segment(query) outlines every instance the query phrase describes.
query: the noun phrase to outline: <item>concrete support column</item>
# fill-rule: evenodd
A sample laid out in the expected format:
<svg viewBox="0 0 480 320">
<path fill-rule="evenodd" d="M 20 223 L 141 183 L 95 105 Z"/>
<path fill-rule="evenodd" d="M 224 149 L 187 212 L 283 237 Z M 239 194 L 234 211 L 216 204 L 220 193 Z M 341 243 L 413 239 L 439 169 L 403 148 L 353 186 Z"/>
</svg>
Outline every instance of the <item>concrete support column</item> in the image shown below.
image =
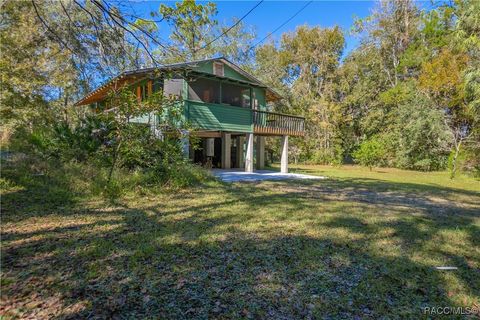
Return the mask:
<svg viewBox="0 0 480 320">
<path fill-rule="evenodd" d="M 284 173 L 288 173 L 288 136 L 282 136 L 281 143 L 281 172 Z"/>
<path fill-rule="evenodd" d="M 208 157 L 213 157 L 214 155 L 214 138 L 207 138 L 206 141 L 205 155 Z"/>
<path fill-rule="evenodd" d="M 244 147 L 245 137 L 243 136 L 237 136 L 236 141 L 237 147 L 236 162 L 239 168 L 244 168 L 245 165 L 244 160 Z"/>
<path fill-rule="evenodd" d="M 223 133 L 222 136 L 222 156 L 221 161 L 222 165 L 222 169 L 230 169 L 231 167 L 231 134 L 229 133 Z"/>
<path fill-rule="evenodd" d="M 245 171 L 248 172 L 253 172 L 254 170 L 254 137 L 253 133 L 248 133 L 246 134 L 247 144 L 246 154 L 245 165 Z"/>
<path fill-rule="evenodd" d="M 257 159 L 256 164 L 256 168 L 262 170 L 260 169 L 264 169 L 265 165 L 265 137 L 263 136 L 257 136 L 257 142 L 256 147 L 257 145 L 256 155 Z"/>
<path fill-rule="evenodd" d="M 205 139 L 205 145 L 204 154 L 206 158 L 206 160 L 205 167 L 209 169 L 213 168 L 212 167 L 212 160 L 214 156 L 214 148 L 215 144 L 214 142 L 214 138 L 209 138 Z"/>
<path fill-rule="evenodd" d="M 164 137 L 161 131 L 158 127 L 158 124 L 157 115 L 156 115 L 152 113 L 150 114 L 149 115 L 149 123 L 151 132 L 154 137 L 163 141 Z"/>
</svg>

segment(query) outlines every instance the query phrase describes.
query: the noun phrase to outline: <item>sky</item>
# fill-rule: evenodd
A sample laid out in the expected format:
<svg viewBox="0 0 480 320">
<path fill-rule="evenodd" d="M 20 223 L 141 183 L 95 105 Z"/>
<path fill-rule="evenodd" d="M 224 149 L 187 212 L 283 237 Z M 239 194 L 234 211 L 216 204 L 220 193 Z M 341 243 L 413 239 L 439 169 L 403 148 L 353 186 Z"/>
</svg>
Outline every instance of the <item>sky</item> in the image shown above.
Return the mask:
<svg viewBox="0 0 480 320">
<path fill-rule="evenodd" d="M 283 33 L 293 31 L 299 26 L 303 25 L 327 27 L 339 26 L 343 30 L 346 44 L 341 58 L 344 58 L 360 44 L 359 36 L 352 35 L 350 31 L 356 18 L 364 18 L 370 15 L 378 5 L 378 0 L 315 0 L 294 18 L 264 41 L 279 40 Z M 295 13 L 309 2 L 301 0 L 292 1 L 280 0 L 265 0 L 243 20 L 246 28 L 253 27 L 256 33 L 256 40 L 252 42 L 255 44 L 292 17 Z M 225 25 L 231 25 L 234 17 L 241 18 L 261 0 L 222 0 L 218 1 L 209 0 L 217 4 L 217 19 Z M 151 12 L 157 12 L 162 3 L 173 7 L 179 0 L 169 1 L 151 0 L 107 0 L 118 6 L 123 13 L 135 15 L 147 19 L 151 19 Z M 434 6 L 433 2 L 437 3 L 451 0 L 415 0 L 418 8 L 429 10 Z M 162 21 L 159 25 L 161 38 L 166 39 L 170 34 L 168 24 Z M 206 3 L 209 1 L 197 0 L 198 3 Z"/>
<path fill-rule="evenodd" d="M 344 56 L 358 45 L 359 41 L 358 37 L 350 34 L 350 30 L 356 17 L 364 18 L 370 14 L 372 10 L 376 5 L 375 1 L 314 1 L 286 25 L 273 34 L 265 42 L 269 41 L 272 38 L 276 40 L 279 39 L 282 33 L 295 30 L 297 26 L 307 24 L 311 26 L 331 27 L 337 25 L 341 27 L 344 32 L 346 40 L 346 47 L 344 51 Z M 264 1 L 243 20 L 246 26 L 254 26 L 258 41 L 262 39 L 296 13 L 301 8 L 309 1 Z M 214 1 L 217 5 L 218 14 L 217 17 L 219 21 L 224 21 L 228 26 L 232 20 L 232 17 L 240 18 L 259 2 L 257 1 Z M 161 2 L 171 6 L 176 3 L 173 1 L 134 1 L 129 3 L 129 10 L 142 17 L 150 18 L 149 11 L 158 11 Z M 160 24 L 160 28 L 163 28 L 163 35 L 168 36 L 168 24 Z"/>
</svg>

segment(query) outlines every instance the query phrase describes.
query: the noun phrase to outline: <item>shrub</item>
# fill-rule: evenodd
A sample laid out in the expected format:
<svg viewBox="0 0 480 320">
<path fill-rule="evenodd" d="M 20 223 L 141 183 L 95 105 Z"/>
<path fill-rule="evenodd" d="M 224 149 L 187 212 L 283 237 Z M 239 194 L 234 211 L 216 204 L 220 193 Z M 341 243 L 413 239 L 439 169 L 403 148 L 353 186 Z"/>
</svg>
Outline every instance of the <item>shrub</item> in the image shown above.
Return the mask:
<svg viewBox="0 0 480 320">
<path fill-rule="evenodd" d="M 18 129 L 12 139 L 11 149 L 22 152 L 46 159 L 56 159 L 65 162 L 73 160 L 82 162 L 87 160 L 94 155 L 105 142 L 107 133 L 109 129 L 98 119 L 91 115 L 80 120 L 74 125 L 69 125 L 63 121 L 47 125 L 46 124 L 34 126 L 30 131 L 24 128 Z"/>
<path fill-rule="evenodd" d="M 150 189 L 157 191 L 189 187 L 208 179 L 208 174 L 202 169 L 191 164 L 183 158 L 180 142 L 181 134 L 189 125 L 182 122 L 182 113 L 177 111 L 178 105 L 159 94 L 153 94 L 151 99 L 139 105 L 137 99 L 130 90 L 115 93 L 110 103 L 117 106 L 114 111 L 89 114 L 73 123 L 67 123 L 63 120 L 55 121 L 44 121 L 21 131 L 18 137 L 17 151 L 21 150 L 40 162 L 45 163 L 50 172 L 62 172 L 59 177 L 72 185 L 81 184 L 82 190 L 90 190 L 94 193 L 99 194 L 112 201 L 127 193 L 140 190 L 145 193 Z M 131 123 L 130 120 L 147 112 L 159 114 L 168 111 L 172 115 L 163 120 L 157 117 L 156 129 L 160 129 L 165 133 L 161 139 L 153 134 L 150 125 Z M 82 179 L 89 182 L 85 184 Z"/>
<path fill-rule="evenodd" d="M 384 144 L 379 137 L 375 136 L 363 142 L 362 142 L 358 150 L 353 153 L 354 161 L 364 166 L 369 167 L 370 171 L 375 166 L 382 166 L 385 160 L 386 152 Z"/>
<path fill-rule="evenodd" d="M 476 178 L 480 178 L 480 149 L 473 147 L 467 147 L 469 146 L 461 148 L 456 161 L 458 170 L 470 175 Z M 453 160 L 456 151 L 452 150 L 449 156 L 448 161 L 448 169 L 451 173 L 453 169 Z"/>
<path fill-rule="evenodd" d="M 338 144 L 334 148 L 324 149 L 320 149 L 315 151 L 309 162 L 315 164 L 327 164 L 337 166 L 341 165 L 343 162 L 343 151 L 342 147 Z"/>
<path fill-rule="evenodd" d="M 85 161 L 95 154 L 101 146 L 106 141 L 109 129 L 99 118 L 93 115 L 88 115 L 80 120 L 73 126 L 69 125 L 65 122 L 61 122 L 53 126 L 53 144 L 58 151 L 58 155 L 62 160 L 67 161 L 73 160 L 80 161 Z"/>
</svg>

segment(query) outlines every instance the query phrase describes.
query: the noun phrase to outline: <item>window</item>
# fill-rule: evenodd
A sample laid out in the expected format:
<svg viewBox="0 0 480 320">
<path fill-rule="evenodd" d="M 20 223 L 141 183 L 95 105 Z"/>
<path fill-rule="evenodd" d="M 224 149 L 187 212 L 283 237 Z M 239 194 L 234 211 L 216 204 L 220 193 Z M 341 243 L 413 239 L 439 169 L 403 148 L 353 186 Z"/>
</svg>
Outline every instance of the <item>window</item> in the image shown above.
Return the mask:
<svg viewBox="0 0 480 320">
<path fill-rule="evenodd" d="M 164 93 L 166 96 L 171 95 L 180 96 L 182 95 L 183 83 L 183 79 L 179 78 L 173 78 L 171 79 L 165 79 L 164 84 Z"/>
<path fill-rule="evenodd" d="M 250 88 L 227 83 L 222 83 L 222 103 L 227 104 L 234 106 L 250 108 Z"/>
<path fill-rule="evenodd" d="M 220 103 L 220 82 L 212 80 L 203 78 L 199 78 L 189 83 L 188 97 L 190 100 L 207 102 L 208 103 Z"/>
<path fill-rule="evenodd" d="M 136 89 L 135 93 L 139 102 L 144 101 L 145 101 L 148 96 L 152 93 L 152 81 L 150 80 L 136 87 Z"/>
<path fill-rule="evenodd" d="M 161 79 L 155 79 L 153 82 L 153 89 L 152 87 L 153 93 L 164 91 L 163 90 L 163 85 L 164 87 L 163 80 Z"/>
<path fill-rule="evenodd" d="M 213 73 L 218 76 L 224 76 L 224 65 L 223 63 L 215 62 L 213 64 Z"/>
</svg>

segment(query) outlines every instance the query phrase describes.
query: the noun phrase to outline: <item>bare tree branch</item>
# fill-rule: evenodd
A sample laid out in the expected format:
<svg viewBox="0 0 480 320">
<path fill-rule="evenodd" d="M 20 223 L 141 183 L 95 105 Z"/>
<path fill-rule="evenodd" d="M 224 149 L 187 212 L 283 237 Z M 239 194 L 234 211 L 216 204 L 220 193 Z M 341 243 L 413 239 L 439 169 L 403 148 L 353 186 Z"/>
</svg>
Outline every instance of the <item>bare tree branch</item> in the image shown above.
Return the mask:
<svg viewBox="0 0 480 320">
<path fill-rule="evenodd" d="M 91 0 L 96 6 L 110 17 L 114 23 L 124 30 L 128 33 L 140 43 L 145 50 L 148 55 L 152 60 L 153 64 L 159 64 L 157 60 L 155 58 L 151 53 L 145 44 L 130 30 L 124 26 L 121 22 L 116 19 L 115 15 L 105 8 L 102 4 L 95 0 Z"/>
<path fill-rule="evenodd" d="M 123 22 L 132 27 L 140 31 L 153 41 L 154 43 L 158 45 L 164 49 L 164 51 L 171 51 L 168 48 L 152 36 L 151 33 L 145 30 L 137 25 L 126 20 L 123 16 L 119 15 L 114 12 L 110 10 L 108 11 L 110 12 Z M 98 2 L 97 0 L 93 0 L 93 2 Z M 104 4 L 107 5 L 108 7 L 108 4 Z"/>
<path fill-rule="evenodd" d="M 74 51 L 62 40 L 60 36 L 59 36 L 53 31 L 40 14 L 38 9 L 36 5 L 34 0 L 31 0 L 32 4 L 37 17 L 45 28 L 46 28 L 48 32 L 52 34 L 60 43 L 63 46 L 67 49 L 72 53 L 74 53 Z"/>
</svg>

